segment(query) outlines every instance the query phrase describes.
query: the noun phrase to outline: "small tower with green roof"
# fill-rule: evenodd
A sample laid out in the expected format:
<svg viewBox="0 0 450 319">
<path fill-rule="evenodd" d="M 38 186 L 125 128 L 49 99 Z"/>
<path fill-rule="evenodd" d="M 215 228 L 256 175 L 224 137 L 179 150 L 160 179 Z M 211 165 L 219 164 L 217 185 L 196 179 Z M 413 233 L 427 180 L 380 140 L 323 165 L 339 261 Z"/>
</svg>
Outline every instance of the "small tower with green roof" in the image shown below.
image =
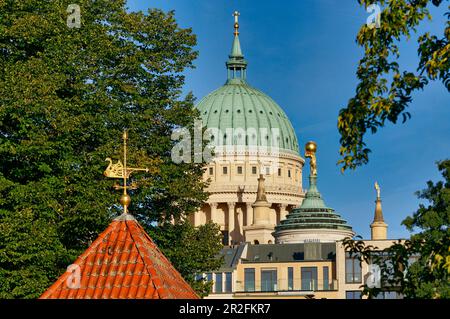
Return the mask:
<svg viewBox="0 0 450 319">
<path fill-rule="evenodd" d="M 310 165 L 309 188 L 303 201 L 300 207 L 294 209 L 288 214 L 286 219 L 281 221 L 279 225 L 275 227 L 274 237 L 277 243 L 293 243 L 316 242 L 334 242 L 349 237 L 354 237 L 354 233 L 351 226 L 338 214 L 331 208 L 326 205 L 317 187 L 317 176 L 316 155 L 317 145 L 313 142 L 307 142 L 305 156 L 311 158 Z"/>
</svg>

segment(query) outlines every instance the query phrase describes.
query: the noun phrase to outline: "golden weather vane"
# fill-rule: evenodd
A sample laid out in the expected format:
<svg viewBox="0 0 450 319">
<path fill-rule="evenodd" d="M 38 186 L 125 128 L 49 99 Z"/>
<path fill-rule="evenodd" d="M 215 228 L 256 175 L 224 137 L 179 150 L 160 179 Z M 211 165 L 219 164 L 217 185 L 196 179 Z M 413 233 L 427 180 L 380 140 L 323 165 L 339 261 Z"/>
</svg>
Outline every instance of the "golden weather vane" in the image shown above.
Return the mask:
<svg viewBox="0 0 450 319">
<path fill-rule="evenodd" d="M 149 172 L 149 168 L 133 168 L 127 167 L 127 146 L 128 134 L 126 129 L 123 134 L 123 164 L 120 159 L 114 165 L 110 157 L 105 160 L 110 163 L 104 172 L 104 176 L 111 178 L 118 178 L 123 179 L 123 186 L 115 183 L 114 188 L 117 190 L 123 189 L 123 193 L 120 199 L 120 201 L 124 208 L 124 213 L 127 214 L 128 212 L 128 207 L 131 202 L 131 198 L 127 193 L 127 189 L 136 189 L 138 184 L 132 183 L 129 187 L 127 184 L 127 180 L 133 172 L 142 171 Z"/>
</svg>

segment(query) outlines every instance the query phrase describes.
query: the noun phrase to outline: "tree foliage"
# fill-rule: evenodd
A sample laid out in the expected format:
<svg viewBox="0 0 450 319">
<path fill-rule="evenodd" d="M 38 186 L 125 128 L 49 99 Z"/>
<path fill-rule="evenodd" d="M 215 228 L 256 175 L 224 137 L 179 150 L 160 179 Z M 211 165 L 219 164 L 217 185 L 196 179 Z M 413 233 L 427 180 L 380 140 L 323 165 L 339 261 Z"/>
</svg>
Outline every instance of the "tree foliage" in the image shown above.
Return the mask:
<svg viewBox="0 0 450 319">
<path fill-rule="evenodd" d="M 397 290 L 407 298 L 450 298 L 450 170 L 450 159 L 437 164 L 445 180 L 434 183 L 429 180 L 427 189 L 417 193 L 419 198 L 429 201 L 429 205 L 420 204 L 419 208 L 413 215 L 406 218 L 402 223 L 411 231 L 420 230 L 420 232 L 413 234 L 409 240 L 396 242 L 390 247 L 384 250 L 384 254 L 380 254 L 378 247 L 368 246 L 362 241 L 345 240 L 344 244 L 350 252 L 359 254 L 368 263 L 373 263 L 379 265 L 382 273 L 382 286 L 377 288 L 364 285 L 364 293 L 370 297 L 375 297 L 381 290 Z"/>
<path fill-rule="evenodd" d="M 419 36 L 418 41 L 419 64 L 416 71 L 403 70 L 399 63 L 400 54 L 398 46 L 399 42 L 409 38 L 416 32 L 419 25 L 424 19 L 432 19 L 428 9 L 431 5 L 444 7 L 445 0 L 357 0 L 362 5 L 367 7 L 373 4 L 378 4 L 384 7 L 381 13 L 380 28 L 363 25 L 359 31 L 356 40 L 359 46 L 364 47 L 364 57 L 360 60 L 357 72 L 358 83 L 354 97 L 350 99 L 347 106 L 340 111 L 338 119 L 338 129 L 341 136 L 340 141 L 341 145 L 340 152 L 342 159 L 337 163 L 342 165 L 342 170 L 353 169 L 368 162 L 370 150 L 366 145 L 364 138 L 368 132 L 375 133 L 388 122 L 396 123 L 400 119 L 404 122 L 412 116 L 406 110 L 412 100 L 412 93 L 423 88 L 432 80 L 440 80 L 450 92 L 450 20 L 444 25 L 443 35 L 432 35 L 428 32 Z M 446 11 L 445 16 L 450 19 L 450 12 Z"/>
<path fill-rule="evenodd" d="M 192 163 L 174 164 L 171 159 L 171 150 L 175 142 L 170 139 L 173 128 L 191 127 L 198 114 L 193 107 L 193 95 L 182 96 L 183 70 L 191 68 L 198 53 L 192 49 L 197 40 L 190 30 L 179 28 L 173 13 L 154 9 L 147 12 L 127 12 L 125 0 L 78 0 L 81 10 L 81 28 L 68 28 L 66 7 L 74 1 L 62 0 L 0 0 L 0 159 L 0 298 L 33 298 L 39 296 L 71 262 L 86 248 L 121 210 L 116 204 L 120 195 L 111 190 L 114 182 L 102 176 L 106 156 L 117 160 L 121 154 L 121 137 L 124 127 L 129 129 L 129 163 L 150 168 L 151 174 L 139 176 L 140 188 L 133 192 L 130 210 L 145 225 L 170 219 L 180 220 L 180 216 L 196 211 L 207 197 L 202 180 L 203 165 Z"/>
</svg>

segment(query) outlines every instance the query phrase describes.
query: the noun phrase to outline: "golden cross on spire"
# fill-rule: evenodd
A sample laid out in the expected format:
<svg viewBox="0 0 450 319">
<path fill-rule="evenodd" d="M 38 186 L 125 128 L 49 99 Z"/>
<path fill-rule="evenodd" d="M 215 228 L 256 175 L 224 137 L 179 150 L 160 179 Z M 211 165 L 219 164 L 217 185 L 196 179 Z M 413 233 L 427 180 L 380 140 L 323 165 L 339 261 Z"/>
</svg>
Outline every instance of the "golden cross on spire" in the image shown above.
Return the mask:
<svg viewBox="0 0 450 319">
<path fill-rule="evenodd" d="M 106 161 L 109 161 L 109 165 L 104 172 L 104 176 L 111 178 L 118 178 L 123 179 L 123 186 L 115 183 L 114 188 L 117 190 L 123 189 L 123 194 L 121 197 L 120 201 L 124 208 L 124 213 L 127 214 L 128 212 L 128 207 L 131 202 L 131 198 L 127 193 L 127 189 L 136 189 L 138 184 L 132 183 L 129 187 L 127 184 L 127 180 L 133 172 L 138 171 L 143 171 L 147 172 L 150 170 L 147 168 L 131 168 L 127 167 L 127 146 L 128 134 L 126 129 L 123 134 L 123 164 L 119 159 L 117 163 L 113 164 L 111 158 L 107 158 Z"/>
<path fill-rule="evenodd" d="M 239 23 L 238 19 L 240 15 L 241 14 L 237 11 L 236 10 L 233 14 L 234 18 L 235 18 L 235 22 L 234 26 L 235 30 L 234 34 L 235 36 L 239 35 Z"/>
</svg>

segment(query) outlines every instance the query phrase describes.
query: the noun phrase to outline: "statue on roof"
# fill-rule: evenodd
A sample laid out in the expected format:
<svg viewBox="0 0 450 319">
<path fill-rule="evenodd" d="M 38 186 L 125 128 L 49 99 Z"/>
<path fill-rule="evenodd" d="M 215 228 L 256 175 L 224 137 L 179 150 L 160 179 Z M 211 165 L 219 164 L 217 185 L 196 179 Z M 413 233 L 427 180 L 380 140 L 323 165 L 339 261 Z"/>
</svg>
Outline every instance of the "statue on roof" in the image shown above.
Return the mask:
<svg viewBox="0 0 450 319">
<path fill-rule="evenodd" d="M 375 183 L 375 187 L 377 194 L 377 198 L 380 198 L 380 187 L 378 183 L 376 181 Z"/>
<path fill-rule="evenodd" d="M 266 196 L 264 183 L 265 179 L 262 173 L 261 173 L 258 179 L 258 181 L 257 196 L 256 201 L 267 201 L 267 197 Z"/>
<path fill-rule="evenodd" d="M 316 155 L 315 155 L 317 148 L 317 144 L 314 142 L 311 141 L 307 143 L 305 147 L 305 157 L 310 158 L 310 176 L 317 176 L 317 166 Z"/>
</svg>

